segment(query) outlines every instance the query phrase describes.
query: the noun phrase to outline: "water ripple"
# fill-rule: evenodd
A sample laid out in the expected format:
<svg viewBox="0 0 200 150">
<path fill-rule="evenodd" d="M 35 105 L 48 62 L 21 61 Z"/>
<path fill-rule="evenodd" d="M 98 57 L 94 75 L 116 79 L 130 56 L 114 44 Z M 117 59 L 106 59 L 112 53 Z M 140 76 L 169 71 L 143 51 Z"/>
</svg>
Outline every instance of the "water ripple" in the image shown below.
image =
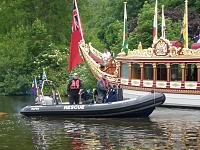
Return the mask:
<svg viewBox="0 0 200 150">
<path fill-rule="evenodd" d="M 196 110 L 168 109 L 164 108 L 157 108 L 154 112 L 148 119 L 126 118 L 106 118 L 108 119 L 103 118 L 97 119 L 98 118 L 84 119 L 78 118 L 74 119 L 54 117 L 36 117 L 28 118 L 23 116 L 18 113 L 9 113 L 4 117 L 0 119 L 0 149 L 20 149 L 24 150 L 29 149 L 60 150 L 64 149 L 71 150 L 84 150 L 93 149 L 97 150 L 124 149 L 150 149 L 154 150 L 157 149 L 161 150 L 166 149 L 170 150 L 191 149 L 191 150 L 200 149 L 200 111 Z"/>
</svg>

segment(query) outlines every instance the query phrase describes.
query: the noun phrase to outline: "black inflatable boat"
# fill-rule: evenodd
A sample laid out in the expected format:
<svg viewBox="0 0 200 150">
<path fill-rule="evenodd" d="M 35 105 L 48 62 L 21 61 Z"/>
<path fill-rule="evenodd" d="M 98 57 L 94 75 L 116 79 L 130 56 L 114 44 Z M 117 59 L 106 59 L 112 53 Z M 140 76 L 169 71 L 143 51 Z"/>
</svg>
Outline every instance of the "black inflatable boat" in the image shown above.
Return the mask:
<svg viewBox="0 0 200 150">
<path fill-rule="evenodd" d="M 73 118 L 78 117 L 131 117 L 147 117 L 152 113 L 156 106 L 159 106 L 163 104 L 165 100 L 165 95 L 161 93 L 153 93 L 139 97 L 135 99 L 131 99 L 120 101 L 106 103 L 98 104 L 84 104 L 76 105 L 62 104 L 58 104 L 52 103 L 52 105 L 43 105 L 27 106 L 21 109 L 20 113 L 27 116 L 49 116 L 56 115 Z"/>
</svg>

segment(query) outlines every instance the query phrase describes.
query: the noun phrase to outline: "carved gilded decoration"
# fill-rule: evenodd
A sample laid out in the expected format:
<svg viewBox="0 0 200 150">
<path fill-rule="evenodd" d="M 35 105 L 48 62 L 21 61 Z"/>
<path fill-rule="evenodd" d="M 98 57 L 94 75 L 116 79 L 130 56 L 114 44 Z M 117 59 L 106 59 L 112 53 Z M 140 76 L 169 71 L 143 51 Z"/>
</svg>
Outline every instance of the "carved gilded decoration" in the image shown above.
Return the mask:
<svg viewBox="0 0 200 150">
<path fill-rule="evenodd" d="M 158 56 L 166 56 L 168 53 L 169 46 L 169 42 L 161 38 L 162 39 L 158 40 L 158 42 L 153 45 L 155 55 Z"/>
<path fill-rule="evenodd" d="M 171 67 L 170 63 L 166 63 L 166 68 L 169 69 Z"/>
<path fill-rule="evenodd" d="M 142 63 L 140 63 L 140 68 L 143 68 L 144 66 L 144 64 Z"/>
<path fill-rule="evenodd" d="M 160 57 L 164 58 L 171 57 L 182 57 L 186 56 L 193 57 L 200 56 L 200 49 L 194 49 L 182 48 L 180 47 L 178 48 L 172 45 L 169 40 L 165 39 L 161 37 L 161 38 L 157 40 L 153 45 L 152 43 L 152 47 L 147 49 L 143 49 L 141 44 L 140 42 L 137 49 L 129 50 L 128 55 L 126 56 L 130 56 L 147 57 Z M 118 55 L 119 56 L 125 56 L 125 54 L 123 52 Z"/>
<path fill-rule="evenodd" d="M 153 65 L 153 68 L 157 68 L 157 64 L 155 63 L 151 64 Z"/>
<path fill-rule="evenodd" d="M 118 76 L 119 72 L 120 64 L 120 62 L 116 61 L 116 68 L 114 72 L 114 75 L 117 76 Z"/>
<path fill-rule="evenodd" d="M 89 53 L 91 50 L 100 57 L 102 54 L 92 47 L 90 43 L 90 45 L 85 44 L 84 42 L 80 42 L 79 45 L 79 47 L 85 60 L 88 64 L 92 72 L 95 76 L 95 77 L 99 78 L 103 75 L 101 74 L 106 74 L 109 81 L 112 82 L 117 82 L 118 80 L 118 73 L 119 67 L 120 66 L 116 65 L 115 73 L 114 75 L 108 74 L 102 71 L 100 67 L 101 67 L 100 64 L 99 64 L 93 60 L 94 59 L 90 57 Z M 115 63 L 117 64 L 121 63 L 119 62 Z"/>
<path fill-rule="evenodd" d="M 195 64 L 197 65 L 197 68 L 200 68 L 200 63 Z"/>
<path fill-rule="evenodd" d="M 186 66 L 185 63 L 181 63 L 181 68 L 184 69 L 185 69 Z"/>
</svg>

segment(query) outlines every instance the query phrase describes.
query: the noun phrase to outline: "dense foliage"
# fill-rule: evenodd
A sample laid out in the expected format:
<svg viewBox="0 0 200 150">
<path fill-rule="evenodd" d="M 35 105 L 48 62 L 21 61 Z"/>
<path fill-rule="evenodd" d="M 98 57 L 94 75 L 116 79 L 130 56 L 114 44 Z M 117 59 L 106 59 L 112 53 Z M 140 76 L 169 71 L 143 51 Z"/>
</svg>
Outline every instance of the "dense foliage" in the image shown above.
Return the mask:
<svg viewBox="0 0 200 150">
<path fill-rule="evenodd" d="M 67 70 L 68 66 L 69 51 L 69 47 L 71 31 L 72 0 L 19 0 L 2 0 L 0 4 L 0 90 L 0 95 L 25 94 L 30 94 L 31 84 L 34 77 L 40 78 L 42 73 L 43 68 L 46 70 L 47 78 L 54 81 L 63 95 L 66 90 L 66 86 L 67 82 L 71 76 Z M 85 38 L 86 42 L 92 42 L 93 46 L 100 50 L 101 50 L 105 47 L 109 48 L 112 52 L 117 53 L 121 51 L 123 26 L 123 0 L 78 0 L 78 4 Z M 128 4 L 127 6 L 129 29 L 129 48 L 132 49 L 136 48 L 139 42 L 142 42 L 143 46 L 147 47 L 151 46 L 152 38 L 154 8 L 155 0 L 150 0 L 146 1 L 142 0 L 127 0 Z M 161 5 L 165 4 L 165 10 L 167 29 L 166 37 L 170 40 L 175 39 L 179 39 L 184 9 L 184 2 L 181 0 L 159 0 L 159 30 L 161 27 Z M 198 31 L 200 24 L 200 4 L 199 0 L 191 0 L 189 3 L 189 35 L 191 40 Z M 89 69 L 85 63 L 83 63 L 72 72 L 76 71 L 79 73 L 85 87 L 94 87 L 96 82 Z"/>
</svg>

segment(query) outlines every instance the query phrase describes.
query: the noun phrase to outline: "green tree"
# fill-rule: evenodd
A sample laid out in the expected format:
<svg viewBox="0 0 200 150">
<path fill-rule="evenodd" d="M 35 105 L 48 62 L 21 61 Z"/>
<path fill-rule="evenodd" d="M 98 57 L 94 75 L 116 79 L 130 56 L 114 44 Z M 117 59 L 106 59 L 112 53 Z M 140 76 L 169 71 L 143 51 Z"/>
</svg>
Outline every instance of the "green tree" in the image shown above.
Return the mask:
<svg viewBox="0 0 200 150">
<path fill-rule="evenodd" d="M 104 40 L 106 41 L 104 41 L 109 49 L 115 53 L 116 54 L 117 54 L 121 51 L 122 47 L 123 31 L 123 23 L 117 20 L 115 21 L 109 25 L 106 32 L 105 33 L 105 38 Z"/>
<path fill-rule="evenodd" d="M 153 23 L 153 18 L 152 20 L 154 13 L 154 8 L 148 3 L 146 1 L 143 7 L 138 15 L 137 26 L 133 32 L 131 33 L 130 34 L 129 39 L 129 43 L 130 47 L 132 47 L 136 48 L 139 42 L 142 42 L 143 47 L 147 47 L 146 48 L 150 46 L 152 42 L 153 38 L 152 39 Z"/>
<path fill-rule="evenodd" d="M 1 94 L 6 94 L 4 95 L 11 94 L 20 94 L 27 93 L 28 87 L 27 89 L 29 83 L 28 78 L 25 67 L 26 61 L 27 50 L 26 43 L 25 39 L 27 38 L 28 28 L 27 28 L 23 26 L 19 26 L 21 27 L 14 28 L 7 34 L 3 37 L 1 37 L 0 50 L 1 61 L 0 62 L 0 73 L 1 71 L 0 80 L 0 90 Z"/>
<path fill-rule="evenodd" d="M 56 0 L 2 0 L 0 4 L 0 42 L 0 94 L 20 94 L 27 93 L 30 88 L 32 79 L 42 73 L 42 68 L 46 68 L 46 71 L 48 78 L 54 81 L 62 93 L 65 93 L 67 80 L 72 76 L 67 70 L 68 64 L 69 50 L 71 34 L 71 24 L 73 4 L 73 0 Z M 91 42 L 93 46 L 101 51 L 106 47 L 115 53 L 119 53 L 122 46 L 123 22 L 124 5 L 123 4 L 124 0 L 100 0 L 96 1 L 88 0 L 78 1 L 78 6 L 82 24 L 85 39 L 87 43 Z M 155 0 L 150 0 L 146 3 L 145 0 L 127 0 L 127 6 L 129 29 L 129 48 L 131 49 L 136 48 L 140 40 L 145 48 L 150 47 L 152 43 L 153 18 L 154 12 Z M 159 14 L 161 14 L 161 5 L 165 4 L 166 28 L 167 26 L 166 37 L 170 40 L 179 39 L 180 32 L 183 18 L 184 6 L 184 1 L 180 0 L 160 0 L 158 3 Z M 199 0 L 191 0 L 188 2 L 189 10 L 189 34 L 191 39 L 199 31 L 198 27 L 200 23 L 200 14 L 200 4 Z M 84 85 L 91 87 L 96 84 L 96 80 L 90 80 L 86 77 L 94 78 L 87 65 L 82 64 L 74 70 L 79 73 L 84 81 Z M 158 32 L 160 36 L 161 20 L 159 16 L 158 25 Z"/>
<path fill-rule="evenodd" d="M 145 3 L 142 10 L 141 11 L 138 15 L 137 26 L 133 32 L 131 33 L 130 34 L 129 41 L 130 47 L 137 48 L 137 45 L 140 43 L 138 42 L 142 42 L 143 47 L 146 48 L 151 47 L 151 46 L 153 42 L 153 38 L 152 34 L 153 30 L 153 23 L 154 7 L 149 4 L 150 3 L 145 2 Z M 181 25 L 182 25 L 181 21 L 172 21 L 172 19 L 167 17 L 166 18 L 166 38 L 170 40 L 179 40 L 180 38 Z M 162 20 L 161 16 L 158 15 L 158 39 L 161 35 L 161 24 Z"/>
</svg>

